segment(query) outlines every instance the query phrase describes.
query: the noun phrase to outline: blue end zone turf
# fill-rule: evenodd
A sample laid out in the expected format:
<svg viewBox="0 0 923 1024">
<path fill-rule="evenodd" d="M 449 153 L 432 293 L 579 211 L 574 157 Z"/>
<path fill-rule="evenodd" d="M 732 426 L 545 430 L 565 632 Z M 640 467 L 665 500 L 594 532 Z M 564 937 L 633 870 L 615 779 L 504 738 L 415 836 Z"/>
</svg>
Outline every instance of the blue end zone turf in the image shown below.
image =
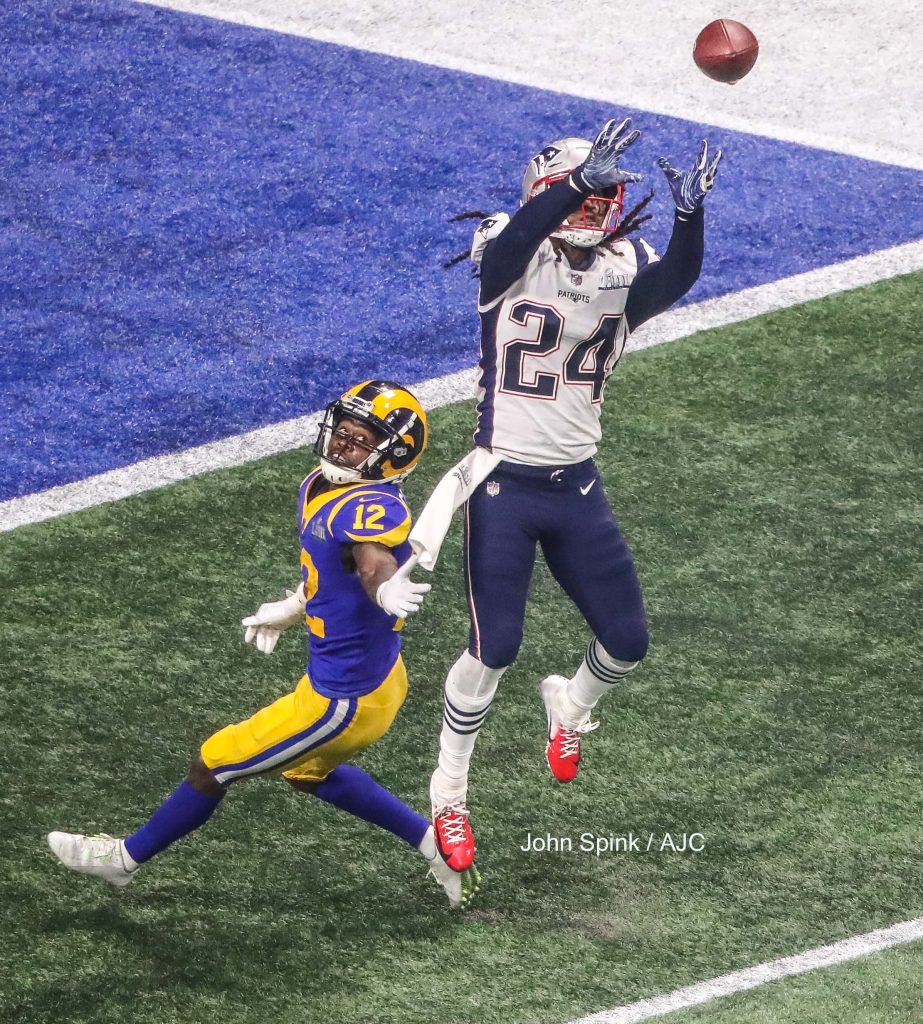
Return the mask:
<svg viewBox="0 0 923 1024">
<path fill-rule="evenodd" d="M 591 134 L 610 115 L 632 113 L 644 134 L 625 165 L 644 171 L 658 193 L 646 237 L 662 249 L 670 232 L 670 203 L 654 159 L 663 153 L 679 166 L 692 159 L 704 130 L 698 125 L 409 62 L 125 2 L 19 0 L 0 11 L 4 82 L 0 344 L 3 352 L 0 499 L 26 493 L 312 411 L 357 379 L 384 374 L 411 382 L 472 365 L 476 354 L 475 288 L 464 266 L 444 272 L 440 264 L 468 244 L 473 223 L 446 224 L 459 210 L 516 208 L 520 173 L 531 152 L 560 134 Z M 724 130 L 708 129 L 708 138 L 725 149 L 718 190 L 709 203 L 706 269 L 687 301 L 698 301 L 923 236 L 923 174 Z"/>
</svg>

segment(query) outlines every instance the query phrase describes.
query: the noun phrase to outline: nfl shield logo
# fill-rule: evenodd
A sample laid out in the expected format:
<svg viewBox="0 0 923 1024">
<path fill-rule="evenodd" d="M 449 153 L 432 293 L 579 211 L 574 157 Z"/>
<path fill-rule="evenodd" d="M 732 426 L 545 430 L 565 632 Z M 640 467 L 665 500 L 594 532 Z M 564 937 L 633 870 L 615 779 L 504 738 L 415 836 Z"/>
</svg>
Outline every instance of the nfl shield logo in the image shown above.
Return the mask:
<svg viewBox="0 0 923 1024">
<path fill-rule="evenodd" d="M 497 496 L 500 492 L 500 486 L 499 482 L 494 481 L 490 481 L 487 483 L 486 490 L 487 494 L 491 496 Z"/>
<path fill-rule="evenodd" d="M 570 275 L 572 282 L 575 286 L 581 286 L 583 279 L 583 274 L 571 273 Z"/>
</svg>

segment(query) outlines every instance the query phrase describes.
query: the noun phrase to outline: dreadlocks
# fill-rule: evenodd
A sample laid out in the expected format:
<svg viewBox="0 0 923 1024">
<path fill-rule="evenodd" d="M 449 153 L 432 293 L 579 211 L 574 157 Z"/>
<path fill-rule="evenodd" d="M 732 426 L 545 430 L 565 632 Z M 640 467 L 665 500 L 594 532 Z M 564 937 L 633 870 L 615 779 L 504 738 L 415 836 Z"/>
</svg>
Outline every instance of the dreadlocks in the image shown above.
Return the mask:
<svg viewBox="0 0 923 1024">
<path fill-rule="evenodd" d="M 653 188 L 648 194 L 624 215 L 616 231 L 608 235 L 601 245 L 611 251 L 616 242 L 637 231 L 641 224 L 651 219 L 653 214 L 641 215 L 655 195 Z"/>
<path fill-rule="evenodd" d="M 491 215 L 482 211 L 466 211 L 449 218 L 448 223 L 452 223 L 475 218 L 482 220 Z M 448 269 L 456 265 L 466 259 L 470 252 L 470 248 L 466 248 L 449 260 L 442 264 L 444 269 Z"/>
</svg>

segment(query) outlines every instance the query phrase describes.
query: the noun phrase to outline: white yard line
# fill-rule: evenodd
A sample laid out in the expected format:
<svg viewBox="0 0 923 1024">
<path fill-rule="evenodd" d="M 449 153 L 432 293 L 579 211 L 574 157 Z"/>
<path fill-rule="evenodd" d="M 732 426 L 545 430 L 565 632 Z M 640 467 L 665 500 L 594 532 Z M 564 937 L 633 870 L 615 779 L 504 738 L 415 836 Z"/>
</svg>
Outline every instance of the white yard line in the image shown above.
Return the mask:
<svg viewBox="0 0 923 1024">
<path fill-rule="evenodd" d="M 916 241 L 838 263 L 690 306 L 668 311 L 646 325 L 629 341 L 628 352 L 685 337 L 699 331 L 715 328 L 891 278 L 923 269 L 923 241 Z"/>
<path fill-rule="evenodd" d="M 317 412 L 177 453 L 147 459 L 132 465 L 0 503 L 0 533 L 167 485 L 204 473 L 242 464 L 312 443 L 321 414 Z M 816 299 L 917 270 L 923 269 L 923 241 L 910 243 L 669 312 L 646 325 L 629 340 L 628 351 L 636 351 Z M 425 408 L 435 409 L 473 396 L 476 375 L 472 368 L 413 385 Z"/>
<path fill-rule="evenodd" d="M 658 996 L 579 1018 L 568 1024 L 633 1024 L 695 1006 L 729 995 L 755 988 L 776 980 L 839 964 L 923 938 L 923 918 L 918 918 L 787 957 L 767 962 Z"/>
<path fill-rule="evenodd" d="M 917 114 L 923 102 L 923 21 L 914 1 L 878 0 L 874 18 L 852 0 L 809 0 L 787 5 L 770 0 L 736 0 L 730 13 L 753 29 L 760 42 L 760 56 L 753 73 L 732 88 L 712 82 L 697 71 L 690 57 L 697 31 L 719 14 L 712 0 L 597 0 L 590 16 L 559 0 L 474 0 L 448 8 L 443 0 L 419 0 L 412 4 L 395 0 L 144 0 L 149 3 L 266 30 L 313 39 L 611 104 L 614 117 L 624 106 L 923 170 L 923 123 Z"/>
</svg>

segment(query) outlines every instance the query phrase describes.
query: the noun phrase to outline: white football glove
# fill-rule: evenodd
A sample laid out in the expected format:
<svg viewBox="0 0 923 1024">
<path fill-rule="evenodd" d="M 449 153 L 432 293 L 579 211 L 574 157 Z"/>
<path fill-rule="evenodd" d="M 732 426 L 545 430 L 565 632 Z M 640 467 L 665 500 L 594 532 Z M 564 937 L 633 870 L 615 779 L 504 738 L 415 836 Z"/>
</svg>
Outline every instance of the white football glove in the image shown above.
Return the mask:
<svg viewBox="0 0 923 1024">
<path fill-rule="evenodd" d="M 267 655 L 272 653 L 281 634 L 284 630 L 303 621 L 305 612 L 305 595 L 302 583 L 296 592 L 286 591 L 287 596 L 284 600 L 263 603 L 255 614 L 242 619 L 242 625 L 246 628 L 245 643 L 254 643 L 258 650 Z"/>
<path fill-rule="evenodd" d="M 418 556 L 414 554 L 402 565 L 392 577 L 381 584 L 377 590 L 376 599 L 377 604 L 390 615 L 405 618 L 420 608 L 424 595 L 432 589 L 429 583 L 414 583 L 409 578 L 410 573 L 417 564 Z"/>
</svg>

